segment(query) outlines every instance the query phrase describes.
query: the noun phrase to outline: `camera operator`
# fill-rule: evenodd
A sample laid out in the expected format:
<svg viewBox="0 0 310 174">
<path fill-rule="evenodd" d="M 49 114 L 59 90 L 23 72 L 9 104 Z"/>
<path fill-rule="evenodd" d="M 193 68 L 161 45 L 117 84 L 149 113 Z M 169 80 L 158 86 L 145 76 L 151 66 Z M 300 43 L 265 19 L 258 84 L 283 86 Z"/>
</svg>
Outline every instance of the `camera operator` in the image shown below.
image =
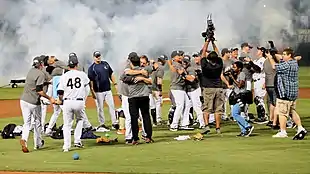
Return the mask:
<svg viewBox="0 0 310 174">
<path fill-rule="evenodd" d="M 175 104 L 175 108 L 173 116 L 173 120 L 171 124 L 170 125 L 170 131 L 178 131 L 179 120 L 182 119 L 180 129 L 185 130 L 191 130 L 193 129 L 189 127 L 189 119 L 190 101 L 188 95 L 186 94 L 185 87 L 185 79 L 189 78 L 190 77 L 187 73 L 182 65 L 183 55 L 184 57 L 184 52 L 182 51 L 173 51 L 171 54 L 171 58 L 174 60 L 168 60 L 168 64 L 171 71 L 171 82 L 170 87 L 171 93 L 174 99 Z"/>
<path fill-rule="evenodd" d="M 233 72 L 229 74 L 229 77 L 234 81 L 233 86 L 234 86 L 232 94 L 230 97 L 230 104 L 233 105 L 232 115 L 233 117 L 237 122 L 241 130 L 241 133 L 236 136 L 247 137 L 252 133 L 253 129 L 254 131 L 254 126 L 250 125 L 241 114 L 243 112 L 246 102 L 244 97 L 245 91 L 246 93 L 245 83 L 246 79 L 245 74 L 242 70 L 244 66 L 242 62 L 238 61 L 233 64 Z"/>
<path fill-rule="evenodd" d="M 202 104 L 200 100 L 201 93 L 201 89 L 199 85 L 198 76 L 198 75 L 195 70 L 195 66 L 194 68 L 191 64 L 191 58 L 189 55 L 185 55 L 183 61 L 184 67 L 187 73 L 188 73 L 188 77 L 185 82 L 186 86 L 186 91 L 188 96 L 189 96 L 193 109 L 195 112 L 197 116 L 197 119 L 199 123 L 199 127 L 200 129 L 205 127 L 205 125 L 203 117 L 203 113 L 201 109 Z"/>
<path fill-rule="evenodd" d="M 265 52 L 266 54 L 266 49 L 263 47 L 257 47 L 257 59 L 256 59 L 252 62 L 255 64 L 253 77 L 254 85 L 254 103 L 256 104 L 257 116 L 258 117 L 255 121 L 259 124 L 264 124 L 268 122 L 267 118 L 266 117 L 266 111 L 265 107 L 264 98 L 266 94 L 265 83 L 265 73 L 263 72 L 263 68 L 266 57 Z"/>
<path fill-rule="evenodd" d="M 209 114 L 214 113 L 216 122 L 216 131 L 219 135 L 221 133 L 220 130 L 221 115 L 223 114 L 224 110 L 224 94 L 222 82 L 223 80 L 228 87 L 229 85 L 222 73 L 223 69 L 223 63 L 222 59 L 218 55 L 218 50 L 214 42 L 212 42 L 213 48 L 214 46 L 214 51 L 210 52 L 207 56 L 206 52 L 210 42 L 211 41 L 207 40 L 204 45 L 202 53 L 201 65 L 202 71 L 202 77 L 203 97 L 204 101 L 203 106 L 204 118 L 205 124 L 205 128 L 201 134 L 206 134 L 210 132 L 209 121 Z"/>
<path fill-rule="evenodd" d="M 276 70 L 275 89 L 277 98 L 276 101 L 276 111 L 279 116 L 280 128 L 280 132 L 272 136 L 278 138 L 283 138 L 287 137 L 286 127 L 287 119 L 291 114 L 294 121 L 297 126 L 297 132 L 293 138 L 293 140 L 302 140 L 305 136 L 307 132 L 303 127 L 299 116 L 296 111 L 296 100 L 298 97 L 298 63 L 296 59 L 294 59 L 294 53 L 292 49 L 286 48 L 283 52 L 282 58 L 280 60 L 277 64 L 269 52 L 266 54 L 271 65 Z M 281 55 L 275 55 L 279 57 Z"/>
<path fill-rule="evenodd" d="M 125 74 L 132 74 L 136 73 L 136 75 L 131 75 L 132 79 L 131 78 L 131 83 L 128 83 L 128 96 L 129 110 L 131 118 L 132 134 L 132 144 L 137 146 L 139 139 L 138 135 L 139 131 L 138 120 L 139 116 L 139 109 L 141 112 L 144 129 L 146 134 L 145 141 L 146 143 L 150 143 L 153 142 L 152 137 L 152 128 L 150 116 L 149 111 L 149 95 L 150 91 L 148 85 L 152 84 L 151 80 L 149 77 L 149 72 L 144 75 L 139 75 L 144 73 L 146 71 L 141 71 L 142 69 L 140 66 L 140 57 L 135 53 L 130 53 L 130 61 L 132 65 L 132 69 L 127 69 L 125 70 Z"/>
</svg>

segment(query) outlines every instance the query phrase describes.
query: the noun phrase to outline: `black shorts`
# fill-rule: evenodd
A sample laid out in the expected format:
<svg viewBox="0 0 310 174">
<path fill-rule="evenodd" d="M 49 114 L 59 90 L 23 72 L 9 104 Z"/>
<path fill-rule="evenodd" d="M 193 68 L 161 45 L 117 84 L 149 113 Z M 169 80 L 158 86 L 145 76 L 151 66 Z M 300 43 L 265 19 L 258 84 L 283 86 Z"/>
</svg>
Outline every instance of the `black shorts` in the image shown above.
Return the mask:
<svg viewBox="0 0 310 174">
<path fill-rule="evenodd" d="M 267 100 L 268 104 L 272 104 L 274 107 L 276 104 L 276 97 L 277 99 L 275 89 L 274 87 L 266 87 L 266 90 L 268 95 Z"/>
</svg>

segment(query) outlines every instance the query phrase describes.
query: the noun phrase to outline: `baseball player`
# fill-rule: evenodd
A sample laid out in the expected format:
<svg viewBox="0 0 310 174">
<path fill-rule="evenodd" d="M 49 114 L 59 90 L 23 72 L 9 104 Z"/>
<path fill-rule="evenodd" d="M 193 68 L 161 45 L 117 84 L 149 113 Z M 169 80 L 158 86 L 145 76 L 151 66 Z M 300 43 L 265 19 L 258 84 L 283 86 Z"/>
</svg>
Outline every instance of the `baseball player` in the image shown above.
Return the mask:
<svg viewBox="0 0 310 174">
<path fill-rule="evenodd" d="M 76 121 L 76 127 L 74 133 L 74 146 L 80 148 L 84 147 L 80 139 L 84 122 L 84 118 L 86 118 L 85 113 L 85 99 L 87 95 L 86 91 L 87 86 L 89 85 L 90 81 L 87 76 L 87 74 L 82 71 L 77 70 L 78 60 L 76 56 L 70 56 L 68 61 L 69 71 L 61 76 L 59 81 L 59 85 L 57 89 L 57 93 L 59 97 L 58 104 L 63 104 L 63 128 L 64 140 L 63 151 L 68 152 L 71 147 L 71 130 L 73 122 L 75 115 Z"/>
<path fill-rule="evenodd" d="M 98 128 L 102 129 L 102 131 L 110 131 L 108 127 L 105 124 L 105 120 L 103 107 L 105 100 L 107 104 L 108 105 L 112 123 L 112 129 L 114 129 L 118 130 L 119 128 L 118 120 L 116 118 L 113 96 L 111 90 L 111 86 L 110 82 L 111 80 L 114 86 L 116 90 L 117 89 L 118 89 L 116 80 L 113 74 L 113 71 L 108 62 L 104 61 L 101 60 L 101 53 L 98 51 L 93 52 L 94 62 L 88 69 L 88 76 L 90 80 L 90 85 L 91 93 L 94 99 L 95 99 L 97 110 L 99 122 L 100 124 Z"/>
<path fill-rule="evenodd" d="M 232 66 L 234 62 L 235 61 L 230 58 L 231 56 L 231 51 L 227 48 L 223 48 L 221 52 L 221 54 L 223 62 L 223 73 L 227 72 L 232 70 Z M 222 117 L 224 120 L 228 118 L 226 114 L 227 114 L 227 102 L 230 95 L 232 91 L 232 89 L 228 88 L 226 84 L 223 84 L 223 86 L 225 93 L 225 98 L 224 113 Z M 233 84 L 231 80 L 226 76 L 225 78 L 226 78 L 230 85 L 232 85 Z M 231 112 L 232 110 L 232 105 L 231 107 Z"/>
<path fill-rule="evenodd" d="M 168 58 L 166 55 L 161 55 L 157 60 L 157 61 L 152 63 L 153 70 L 154 70 L 152 74 L 152 93 L 150 96 L 150 103 L 151 115 L 153 120 L 153 124 L 156 126 L 157 125 L 161 125 L 162 119 L 162 109 L 161 111 L 162 103 L 162 89 L 164 73 L 164 67 L 165 63 Z"/>
<path fill-rule="evenodd" d="M 44 146 L 44 141 L 41 136 L 42 131 L 41 118 L 41 107 L 40 96 L 47 98 L 51 103 L 55 103 L 55 100 L 44 92 L 43 88 L 46 77 L 42 70 L 44 66 L 43 61 L 40 57 L 35 57 L 33 60 L 33 67 L 28 73 L 26 77 L 25 87 L 20 100 L 20 105 L 23 117 L 24 122 L 21 139 L 20 138 L 20 143 L 22 147 L 22 151 L 26 153 L 29 152 L 27 145 L 31 123 L 31 118 L 33 117 L 35 122 L 34 131 L 34 149 L 38 149 Z"/>
<path fill-rule="evenodd" d="M 265 56 L 266 49 L 263 47 L 257 47 L 257 55 L 258 59 L 254 60 L 253 63 L 258 66 L 257 71 L 253 74 L 254 88 L 254 102 L 256 105 L 258 119 L 257 117 L 257 123 L 262 124 L 267 123 L 268 121 L 266 118 L 266 111 L 265 107 L 264 98 L 266 94 L 265 83 L 265 74 L 263 70 L 266 54 Z"/>
<path fill-rule="evenodd" d="M 58 98 L 57 95 L 57 87 L 59 84 L 59 80 L 61 76 L 64 72 L 66 70 L 68 70 L 67 64 L 62 61 L 58 60 L 55 56 L 49 56 L 48 60 L 47 62 L 49 66 L 53 68 L 51 71 L 52 81 L 52 89 L 51 94 L 54 98 Z M 47 128 L 46 129 L 45 134 L 49 136 L 53 135 L 52 134 L 52 129 L 55 125 L 60 114 L 62 110 L 61 105 L 55 105 L 54 103 L 53 107 L 54 111 L 51 117 Z"/>
<path fill-rule="evenodd" d="M 202 104 L 200 100 L 201 93 L 201 89 L 199 85 L 198 76 L 193 66 L 191 66 L 191 57 L 187 55 L 185 55 L 183 60 L 185 69 L 188 74 L 188 76 L 186 82 L 186 87 L 187 95 L 188 95 L 191 102 L 191 104 L 197 116 L 197 119 L 200 125 L 199 128 L 203 128 L 205 126 L 202 109 L 201 110 Z"/>
<path fill-rule="evenodd" d="M 176 107 L 174 112 L 172 124 L 171 122 L 170 127 L 170 131 L 178 131 L 178 128 L 180 119 L 182 119 L 181 125 L 180 129 L 191 129 L 188 127 L 189 123 L 189 119 L 190 101 L 188 95 L 186 94 L 185 87 L 185 79 L 191 76 L 188 76 L 185 70 L 182 65 L 183 53 L 185 52 L 177 51 L 173 51 L 171 55 L 172 60 L 168 60 L 168 64 L 170 68 L 171 72 L 171 80 L 170 89 L 173 96 L 175 100 Z"/>
</svg>

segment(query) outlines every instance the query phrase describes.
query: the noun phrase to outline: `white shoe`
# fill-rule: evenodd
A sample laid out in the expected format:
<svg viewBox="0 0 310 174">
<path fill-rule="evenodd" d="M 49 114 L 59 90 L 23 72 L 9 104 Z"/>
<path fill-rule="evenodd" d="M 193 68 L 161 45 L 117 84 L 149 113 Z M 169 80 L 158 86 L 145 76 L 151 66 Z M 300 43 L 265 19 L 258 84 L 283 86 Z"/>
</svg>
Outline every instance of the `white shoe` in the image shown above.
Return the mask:
<svg viewBox="0 0 310 174">
<path fill-rule="evenodd" d="M 69 149 L 63 149 L 63 152 L 69 152 Z"/>
<path fill-rule="evenodd" d="M 109 132 L 110 130 L 103 127 L 100 127 L 96 129 L 96 132 Z"/>
<path fill-rule="evenodd" d="M 276 138 L 287 138 L 288 137 L 286 133 L 283 133 L 279 132 L 271 137 Z"/>
<path fill-rule="evenodd" d="M 45 135 L 50 136 L 52 136 L 52 130 L 50 128 L 46 128 Z"/>
</svg>

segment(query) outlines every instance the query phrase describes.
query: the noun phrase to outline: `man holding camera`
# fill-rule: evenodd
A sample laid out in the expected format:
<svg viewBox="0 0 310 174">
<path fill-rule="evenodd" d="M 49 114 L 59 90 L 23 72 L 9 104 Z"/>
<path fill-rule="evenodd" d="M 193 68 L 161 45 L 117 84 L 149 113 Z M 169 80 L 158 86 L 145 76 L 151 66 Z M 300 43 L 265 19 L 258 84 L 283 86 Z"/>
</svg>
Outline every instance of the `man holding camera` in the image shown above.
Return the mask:
<svg viewBox="0 0 310 174">
<path fill-rule="evenodd" d="M 223 69 L 223 62 L 221 58 L 217 54 L 218 51 L 213 41 L 212 44 L 215 51 L 210 52 L 207 56 L 206 52 L 210 42 L 211 41 L 207 40 L 204 45 L 202 53 L 201 65 L 202 71 L 202 78 L 203 96 L 204 100 L 203 107 L 205 126 L 205 128 L 202 134 L 206 134 L 210 132 L 209 121 L 209 114 L 214 112 L 216 124 L 216 131 L 219 135 L 221 133 L 220 130 L 221 115 L 223 114 L 224 110 L 224 99 L 225 99 L 222 82 L 223 80 L 228 87 L 229 85 L 222 73 Z"/>
<path fill-rule="evenodd" d="M 245 74 L 242 70 L 244 66 L 242 62 L 238 61 L 233 64 L 233 74 L 231 73 L 230 72 L 229 76 L 233 81 L 233 86 L 234 86 L 232 95 L 230 97 L 230 105 L 233 105 L 232 114 L 233 117 L 237 122 L 241 130 L 241 133 L 236 136 L 247 137 L 252 133 L 253 129 L 254 131 L 254 126 L 250 125 L 246 120 L 245 118 L 240 115 L 243 111 L 246 103 L 244 95 L 246 91 L 245 84 L 246 79 Z"/>
<path fill-rule="evenodd" d="M 270 53 L 266 53 L 267 56 L 272 66 L 276 71 L 277 77 L 275 83 L 275 89 L 277 97 L 276 102 L 276 113 L 279 115 L 280 131 L 272 137 L 279 138 L 283 138 L 287 137 L 286 126 L 287 120 L 290 115 L 291 114 L 294 121 L 297 126 L 297 132 L 293 138 L 293 140 L 302 140 L 308 132 L 303 128 L 300 118 L 296 110 L 296 100 L 298 97 L 298 69 L 299 69 L 297 60 L 294 59 L 294 53 L 292 49 L 286 48 L 283 52 L 283 56 L 277 55 L 275 56 L 280 58 L 279 64 L 275 62 Z"/>
</svg>

